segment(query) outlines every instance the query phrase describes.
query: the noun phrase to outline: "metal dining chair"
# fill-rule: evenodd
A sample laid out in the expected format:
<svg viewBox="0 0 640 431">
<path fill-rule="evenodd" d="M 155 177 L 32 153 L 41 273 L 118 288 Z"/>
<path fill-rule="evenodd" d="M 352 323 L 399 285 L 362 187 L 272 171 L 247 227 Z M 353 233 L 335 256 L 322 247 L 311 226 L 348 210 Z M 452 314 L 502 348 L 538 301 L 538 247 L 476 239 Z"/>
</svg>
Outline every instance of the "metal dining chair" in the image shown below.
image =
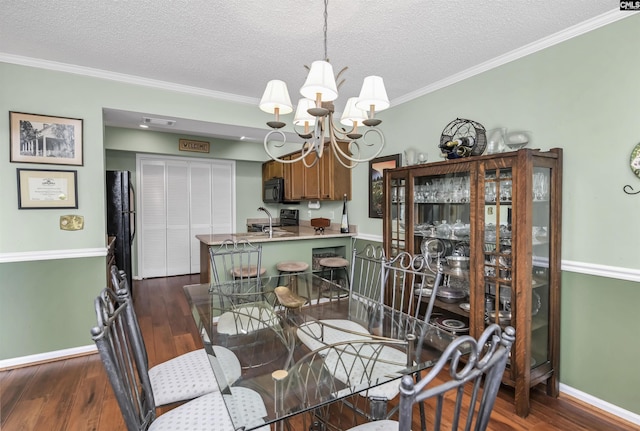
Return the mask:
<svg viewBox="0 0 640 431">
<path fill-rule="evenodd" d="M 135 332 L 140 344 L 142 363 L 147 370 L 154 395 L 155 405 L 159 406 L 192 399 L 208 393 L 220 391 L 212 370 L 209 356 L 203 348 L 183 354 L 149 368 L 147 354 L 142 335 L 134 308 L 130 306 L 128 311 L 131 315 L 130 322 L 131 330 Z M 211 346 L 217 360 L 221 362 L 228 382 L 233 383 L 241 376 L 241 365 L 235 354 L 227 348 L 220 346 Z M 112 284 L 112 294 L 103 300 L 114 299 L 113 307 L 119 307 L 118 298 L 124 298 L 120 300 L 126 302 L 125 298 L 131 298 L 126 274 L 114 265 L 110 268 Z"/>
<path fill-rule="evenodd" d="M 335 429 L 343 429 L 357 423 L 356 415 L 343 414 L 345 406 L 361 415 L 367 415 L 356 403 L 349 400 L 353 397 L 369 397 L 369 391 L 380 387 L 370 388 L 380 381 L 388 379 L 393 375 L 400 376 L 409 361 L 408 342 L 377 337 L 359 339 L 355 337 L 351 340 L 322 345 L 300 358 L 286 370 L 285 377 L 278 382 L 276 388 L 276 406 L 280 397 L 289 401 L 282 405 L 317 403 L 322 400 L 328 404 L 314 411 L 310 422 L 319 421 Z M 337 414 L 333 409 L 337 407 L 342 414 Z M 390 382 L 397 387 L 397 380 Z M 342 404 L 333 403 L 337 398 Z M 289 412 L 283 411 L 277 413 L 286 414 Z M 305 421 L 303 428 L 308 429 Z"/>
<path fill-rule="evenodd" d="M 235 241 L 231 240 L 226 240 L 216 247 L 209 247 L 209 252 L 212 271 L 212 283 L 218 284 L 229 281 L 235 281 L 238 291 L 242 291 L 243 287 L 250 284 L 250 282 L 260 281 L 260 277 L 266 273 L 266 269 L 261 267 L 262 251 L 262 244 L 255 245 L 246 240 Z"/>
<path fill-rule="evenodd" d="M 438 431 L 442 429 L 483 431 L 487 428 L 503 375 L 511 347 L 515 339 L 515 328 L 508 326 L 502 331 L 499 325 L 493 324 L 486 328 L 478 340 L 466 335 L 456 338 L 446 349 L 436 364 L 427 375 L 416 383 L 410 374 L 402 378 L 400 386 L 399 421 L 386 420 L 366 423 L 350 429 L 349 431 L 411 431 L 413 419 L 413 408 L 415 404 L 431 401 L 428 405 L 428 411 L 432 413 L 432 431 Z M 447 371 L 450 377 L 443 382 L 436 379 L 443 370 Z M 452 417 L 443 417 L 443 411 L 453 411 Z M 425 429 L 424 422 L 421 429 Z"/>
<path fill-rule="evenodd" d="M 105 288 L 95 300 L 97 324 L 90 332 L 96 345 L 121 411 L 128 431 L 177 431 L 181 430 L 200 431 L 215 429 L 225 431 L 235 429 L 232 422 L 233 418 L 228 412 L 224 397 L 234 397 L 235 402 L 244 406 L 240 414 L 250 419 L 244 421 L 258 426 L 266 415 L 266 409 L 259 394 L 247 388 L 234 387 L 224 395 L 220 392 L 211 392 L 186 403 L 156 418 L 156 403 L 146 363 L 146 355 L 143 341 L 138 330 L 131 298 L 127 290 L 121 288 L 117 294 L 110 288 Z M 266 426 L 260 430 L 268 431 L 270 427 Z"/>
<path fill-rule="evenodd" d="M 412 255 L 407 252 L 401 252 L 391 259 L 383 261 L 382 270 L 382 282 L 387 296 L 390 301 L 389 305 L 399 312 L 403 312 L 426 322 L 430 321 L 438 290 L 444 275 L 439 271 L 434 275 L 429 269 L 422 255 Z M 408 328 L 396 328 L 395 331 L 404 332 Z M 400 322 L 409 322 L 409 320 L 401 319 Z"/>
</svg>

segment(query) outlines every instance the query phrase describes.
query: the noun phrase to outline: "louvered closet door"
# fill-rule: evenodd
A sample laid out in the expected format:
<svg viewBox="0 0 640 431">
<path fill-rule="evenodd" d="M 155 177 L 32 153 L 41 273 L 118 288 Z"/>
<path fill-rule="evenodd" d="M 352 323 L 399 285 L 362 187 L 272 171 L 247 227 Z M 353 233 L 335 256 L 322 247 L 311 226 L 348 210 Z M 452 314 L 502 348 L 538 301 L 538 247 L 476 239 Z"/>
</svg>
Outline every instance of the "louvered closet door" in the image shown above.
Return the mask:
<svg viewBox="0 0 640 431">
<path fill-rule="evenodd" d="M 139 167 L 139 176 L 140 192 L 138 196 L 140 203 L 138 212 L 139 218 L 137 229 L 140 233 L 139 252 L 139 271 L 141 278 L 166 276 L 166 221 L 165 162 L 144 160 Z"/>
<path fill-rule="evenodd" d="M 192 163 L 190 167 L 190 183 L 191 197 L 190 201 L 191 231 L 190 239 L 191 243 L 191 273 L 196 273 L 200 272 L 200 260 L 199 256 L 200 244 L 195 235 L 212 233 L 213 222 L 212 211 L 212 168 L 211 163 Z"/>
<path fill-rule="evenodd" d="M 166 165 L 167 179 L 166 186 L 167 196 L 166 215 L 167 223 L 166 260 L 167 276 L 191 273 L 190 227 L 190 216 L 189 203 L 190 199 L 189 180 L 189 167 L 188 162 L 168 161 Z"/>
<path fill-rule="evenodd" d="M 213 233 L 227 233 L 235 231 L 235 164 L 224 161 L 214 161 L 212 164 L 212 185 L 213 183 L 212 196 Z"/>
<path fill-rule="evenodd" d="M 235 231 L 235 162 L 220 160 L 194 161 L 177 158 L 158 158 L 140 157 L 138 168 L 140 173 L 139 192 L 139 256 L 138 273 L 143 278 L 196 273 L 200 272 L 199 253 L 199 241 L 194 237 L 199 234 L 220 233 L 230 233 Z"/>
</svg>

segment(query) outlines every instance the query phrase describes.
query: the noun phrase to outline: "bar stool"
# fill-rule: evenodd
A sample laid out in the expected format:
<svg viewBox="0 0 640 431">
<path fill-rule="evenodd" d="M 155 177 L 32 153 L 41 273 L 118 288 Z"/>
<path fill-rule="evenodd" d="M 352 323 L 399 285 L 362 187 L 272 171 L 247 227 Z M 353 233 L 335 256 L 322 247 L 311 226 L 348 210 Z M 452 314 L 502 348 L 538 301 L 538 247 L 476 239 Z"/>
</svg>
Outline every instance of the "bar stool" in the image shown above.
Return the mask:
<svg viewBox="0 0 640 431">
<path fill-rule="evenodd" d="M 293 293 L 298 293 L 297 284 L 298 274 L 307 271 L 309 268 L 309 264 L 305 262 L 297 261 L 285 261 L 279 262 L 276 266 L 276 268 L 279 273 L 278 286 L 283 286 L 281 281 L 283 276 L 287 276 L 289 282 L 290 288 Z M 308 292 L 309 295 L 312 292 Z"/>
<path fill-rule="evenodd" d="M 329 271 L 329 280 L 337 284 L 342 284 L 339 280 L 346 280 L 346 286 L 344 286 L 347 290 L 349 287 L 349 276 L 348 271 L 349 261 L 340 257 L 327 257 L 319 260 L 319 264 L 323 272 Z M 331 298 L 348 296 L 346 290 L 341 293 L 336 292 L 332 288 L 322 293 L 325 296 L 330 296 Z M 344 277 L 337 281 L 336 276 L 338 271 L 341 270 L 344 272 Z"/>
</svg>

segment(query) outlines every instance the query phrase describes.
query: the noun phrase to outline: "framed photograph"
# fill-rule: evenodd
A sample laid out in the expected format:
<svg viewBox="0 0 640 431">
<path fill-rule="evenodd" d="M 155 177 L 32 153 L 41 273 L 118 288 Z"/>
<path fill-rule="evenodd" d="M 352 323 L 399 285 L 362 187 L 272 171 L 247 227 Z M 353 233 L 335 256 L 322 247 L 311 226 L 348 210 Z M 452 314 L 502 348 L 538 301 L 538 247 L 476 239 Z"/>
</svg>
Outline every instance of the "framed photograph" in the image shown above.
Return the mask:
<svg viewBox="0 0 640 431">
<path fill-rule="evenodd" d="M 18 199 L 18 205 L 19 209 L 53 209 L 57 208 L 74 209 L 78 209 L 77 188 L 77 171 L 49 170 L 25 169 L 17 169 Z"/>
<path fill-rule="evenodd" d="M 10 162 L 48 164 L 71 165 L 83 166 L 83 119 L 66 118 L 16 112 L 10 112 Z"/>
<path fill-rule="evenodd" d="M 383 214 L 383 171 L 386 169 L 393 169 L 401 165 L 401 154 L 396 154 L 394 155 L 376 158 L 369 162 L 369 218 L 382 218 Z"/>
</svg>

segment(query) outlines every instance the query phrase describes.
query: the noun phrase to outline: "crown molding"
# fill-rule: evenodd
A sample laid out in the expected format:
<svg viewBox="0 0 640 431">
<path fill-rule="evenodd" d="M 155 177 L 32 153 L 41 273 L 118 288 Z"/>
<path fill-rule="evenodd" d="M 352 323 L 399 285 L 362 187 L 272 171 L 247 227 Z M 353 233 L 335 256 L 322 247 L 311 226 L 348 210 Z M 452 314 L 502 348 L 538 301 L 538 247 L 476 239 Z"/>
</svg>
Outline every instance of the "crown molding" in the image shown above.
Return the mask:
<svg viewBox="0 0 640 431">
<path fill-rule="evenodd" d="M 608 12 L 527 45 L 523 47 L 446 78 L 428 86 L 392 100 L 392 105 L 396 106 L 459 82 L 484 72 L 578 36 L 622 19 L 627 18 L 640 12 L 631 12 L 614 9 Z M 91 68 L 4 53 L 0 53 L 0 62 L 8 63 L 75 74 L 93 77 L 131 84 L 201 96 L 227 101 L 255 105 L 259 104 L 259 99 L 195 87 L 183 85 L 131 75 L 124 74 Z"/>
<path fill-rule="evenodd" d="M 391 101 L 393 106 L 399 105 L 457 83 L 474 76 L 498 67 L 513 61 L 550 47 L 622 19 L 627 18 L 639 12 L 620 11 L 619 9 L 614 9 L 608 12 L 568 28 L 562 31 L 536 41 L 522 47 L 456 74 L 450 76 L 423 88 L 407 94 Z"/>
<path fill-rule="evenodd" d="M 74 74 L 92 77 L 136 85 L 206 97 L 222 100 L 247 104 L 258 105 L 259 99 L 195 87 L 178 84 L 131 75 L 63 63 L 28 57 L 19 56 L 5 53 L 0 53 L 0 62 L 8 63 L 25 66 Z"/>
</svg>

